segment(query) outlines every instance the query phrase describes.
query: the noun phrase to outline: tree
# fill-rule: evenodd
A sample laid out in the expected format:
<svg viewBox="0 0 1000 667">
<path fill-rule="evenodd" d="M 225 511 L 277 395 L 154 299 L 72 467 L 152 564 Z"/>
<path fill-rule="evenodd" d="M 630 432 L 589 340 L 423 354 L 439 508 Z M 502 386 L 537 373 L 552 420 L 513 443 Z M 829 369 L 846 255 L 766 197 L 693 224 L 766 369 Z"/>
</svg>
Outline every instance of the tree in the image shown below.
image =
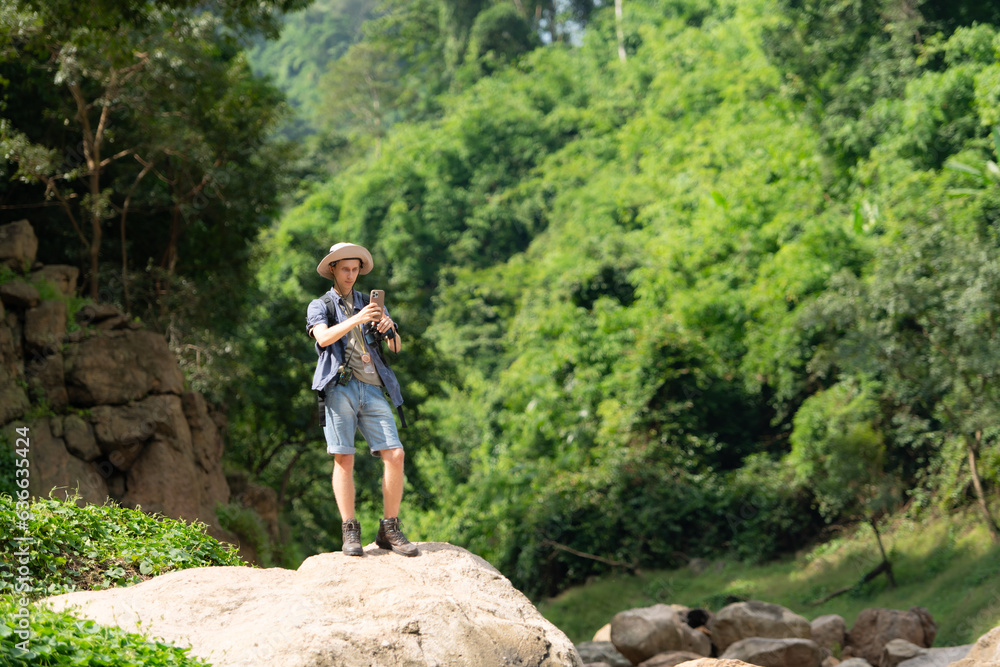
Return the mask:
<svg viewBox="0 0 1000 667">
<path fill-rule="evenodd" d="M 863 518 L 873 529 L 881 556 L 881 563 L 863 578 L 861 582 L 866 582 L 884 572 L 893 588 L 897 584 L 878 529 L 878 520 L 890 510 L 895 495 L 894 482 L 885 470 L 885 438 L 875 423 L 880 415 L 876 401 L 877 387 L 868 382 L 847 379 L 808 398 L 796 413 L 791 438 L 792 449 L 787 460 L 795 471 L 797 481 L 811 490 L 819 505 L 819 510 L 826 520 Z"/>
<path fill-rule="evenodd" d="M 193 9 L 187 1 L 103 7 L 80 21 L 66 3 L 11 2 L 5 9 L 11 18 L 4 34 L 4 68 L 14 75 L 4 97 L 19 102 L 0 123 L 0 141 L 7 159 L 16 164 L 15 178 L 26 186 L 8 193 L 24 207 L 41 200 L 57 202 L 87 258 L 89 295 L 97 300 L 108 220 L 120 219 L 123 284 L 128 286 L 129 245 L 137 246 L 149 253 L 138 260 L 141 268 L 153 257 L 168 277 L 176 270 L 181 232 L 199 222 L 214 225 L 211 200 L 231 205 L 242 186 L 229 178 L 266 152 L 264 138 L 281 111 L 280 99 L 267 84 L 255 83 L 238 50 L 238 36 L 254 29 L 274 30 L 272 11 L 295 3 L 264 5 L 236 0 L 215 5 L 216 14 Z M 154 215 L 169 210 L 168 234 L 160 236 L 156 227 L 147 227 L 130 239 L 125 228 L 129 213 L 138 209 Z M 258 184 L 277 174 L 271 165 L 254 166 Z M 255 227 L 264 220 L 259 213 L 248 218 Z M 270 187 L 256 188 L 265 198 Z M 257 196 L 246 202 L 259 208 Z M 228 37 L 224 22 L 230 20 Z"/>
</svg>

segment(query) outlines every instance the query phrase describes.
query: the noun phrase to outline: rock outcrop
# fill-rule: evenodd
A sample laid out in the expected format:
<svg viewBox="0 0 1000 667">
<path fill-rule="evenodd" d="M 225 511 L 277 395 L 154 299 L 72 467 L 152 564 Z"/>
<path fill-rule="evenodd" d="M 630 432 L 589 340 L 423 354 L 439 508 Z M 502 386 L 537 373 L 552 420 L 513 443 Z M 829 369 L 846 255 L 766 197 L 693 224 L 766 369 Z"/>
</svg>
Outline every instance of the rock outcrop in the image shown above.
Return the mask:
<svg viewBox="0 0 1000 667">
<path fill-rule="evenodd" d="M 418 558 L 403 558 L 369 544 L 363 558 L 352 558 L 339 553 L 325 553 L 309 558 L 295 571 L 278 568 L 220 567 L 196 568 L 163 575 L 132 587 L 74 593 L 47 598 L 46 603 L 59 610 L 77 606 L 75 614 L 105 625 L 116 625 L 134 632 L 138 623 L 148 635 L 193 648 L 190 652 L 215 666 L 264 665 L 271 667 L 383 667 L 431 665 L 582 667 L 582 660 L 566 636 L 539 614 L 527 598 L 486 561 L 460 548 L 445 543 L 423 543 Z"/>
<path fill-rule="evenodd" d="M 102 503 L 110 498 L 124 505 L 181 519 L 203 521 L 215 537 L 236 542 L 238 537 L 221 529 L 215 512 L 217 504 L 230 502 L 230 491 L 221 467 L 223 443 L 215 418 L 199 393 L 185 391 L 183 374 L 165 339 L 109 304 L 85 304 L 71 320 L 66 298 L 76 294 L 78 269 L 68 266 L 43 266 L 34 262 L 38 244 L 28 221 L 0 226 L 0 261 L 24 277 L 0 284 L 0 431 L 10 446 L 17 442 L 16 428 L 28 428 L 31 493 L 44 498 L 56 487 L 63 496 L 77 488 L 83 502 Z"/>
</svg>

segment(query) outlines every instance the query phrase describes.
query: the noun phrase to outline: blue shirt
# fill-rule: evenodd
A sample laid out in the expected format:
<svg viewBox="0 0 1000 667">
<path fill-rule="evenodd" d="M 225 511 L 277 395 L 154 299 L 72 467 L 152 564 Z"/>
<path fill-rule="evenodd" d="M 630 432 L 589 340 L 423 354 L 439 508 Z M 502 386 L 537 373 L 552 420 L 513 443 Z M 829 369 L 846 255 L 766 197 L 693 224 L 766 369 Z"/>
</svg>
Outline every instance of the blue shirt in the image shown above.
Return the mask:
<svg viewBox="0 0 1000 667">
<path fill-rule="evenodd" d="M 313 343 L 319 358 L 318 359 L 312 384 L 312 390 L 323 390 L 336 375 L 338 369 L 343 362 L 345 348 L 343 338 L 325 347 L 320 346 L 318 342 Z M 333 297 L 335 306 L 334 311 L 335 321 L 330 323 L 328 310 L 322 298 L 311 300 L 307 310 L 307 331 L 317 324 L 322 323 L 331 328 L 344 320 L 343 299 L 332 286 L 328 293 Z M 379 376 L 393 404 L 397 408 L 403 404 L 399 382 L 391 369 L 384 363 L 379 354 L 375 353 L 372 358 Z M 352 289 L 354 312 L 360 311 L 365 305 L 360 292 Z"/>
</svg>

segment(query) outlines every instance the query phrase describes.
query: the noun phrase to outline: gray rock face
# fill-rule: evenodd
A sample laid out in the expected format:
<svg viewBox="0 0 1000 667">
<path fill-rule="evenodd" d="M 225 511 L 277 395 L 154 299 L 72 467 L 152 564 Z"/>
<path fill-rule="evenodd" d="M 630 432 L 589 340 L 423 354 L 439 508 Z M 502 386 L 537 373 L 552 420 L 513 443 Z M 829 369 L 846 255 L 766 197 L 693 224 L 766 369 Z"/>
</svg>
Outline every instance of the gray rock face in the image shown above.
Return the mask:
<svg viewBox="0 0 1000 667">
<path fill-rule="evenodd" d="M 632 663 L 616 649 L 614 645 L 609 641 L 591 641 L 577 644 L 576 648 L 584 664 L 590 665 L 596 663 L 604 663 L 612 667 L 632 667 Z"/>
<path fill-rule="evenodd" d="M 68 345 L 64 363 L 67 389 L 71 403 L 82 406 L 115 405 L 139 399 L 151 393 L 182 394 L 184 381 L 178 365 L 162 336 L 145 330 L 122 330 L 108 333 Z"/>
<path fill-rule="evenodd" d="M 627 610 L 616 614 L 611 620 L 611 640 L 617 649 L 635 665 L 660 653 L 671 651 L 687 651 L 708 657 L 711 653 L 711 643 L 706 635 L 688 626 L 674 608 L 661 604 L 649 607 Z"/>
<path fill-rule="evenodd" d="M 487 562 L 465 550 L 445 543 L 424 543 L 417 558 L 405 558 L 369 545 L 362 559 L 333 552 L 310 557 L 295 571 L 278 568 L 213 567 L 192 569 L 163 575 L 133 587 L 62 595 L 46 599 L 55 610 L 81 605 L 75 613 L 102 623 L 135 631 L 137 622 L 150 635 L 192 648 L 191 654 L 209 661 L 213 666 L 264 665 L 271 667 L 391 667 L 435 665 L 582 667 L 583 661 L 566 636 L 540 615 L 530 602 Z"/>
<path fill-rule="evenodd" d="M 725 659 L 735 659 L 763 667 L 820 667 L 823 658 L 819 647 L 811 639 L 794 638 L 778 639 L 754 637 L 740 640 L 730 645 L 721 657 Z"/>
<path fill-rule="evenodd" d="M 23 271 L 30 267 L 35 260 L 38 246 L 38 240 L 28 220 L 23 220 L 0 226 L 0 261 L 16 271 Z"/>
<path fill-rule="evenodd" d="M 744 639 L 757 637 L 777 639 L 790 638 L 811 639 L 812 629 L 808 620 L 779 605 L 758 601 L 749 601 L 730 604 L 719 611 L 709 623 L 713 643 L 720 653 L 724 653 L 731 644 Z"/>
<path fill-rule="evenodd" d="M 915 607 L 907 611 L 877 608 L 865 609 L 859 614 L 855 623 L 845 638 L 844 657 L 861 657 L 875 666 L 880 662 L 884 646 L 894 639 L 904 639 L 922 648 L 929 648 L 933 643 L 937 627 L 929 613 L 924 609 Z"/>
</svg>

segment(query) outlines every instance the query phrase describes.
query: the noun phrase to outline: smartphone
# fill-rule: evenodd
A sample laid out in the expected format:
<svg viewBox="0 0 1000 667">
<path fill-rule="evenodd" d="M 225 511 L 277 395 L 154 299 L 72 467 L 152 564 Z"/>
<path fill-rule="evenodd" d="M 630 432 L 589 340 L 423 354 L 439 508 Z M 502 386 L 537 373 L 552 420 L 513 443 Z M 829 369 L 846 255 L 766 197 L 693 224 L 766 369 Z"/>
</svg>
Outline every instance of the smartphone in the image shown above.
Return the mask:
<svg viewBox="0 0 1000 667">
<path fill-rule="evenodd" d="M 384 312 L 384 291 L 376 289 L 371 290 L 370 297 L 370 302 L 377 304 Z"/>
</svg>

